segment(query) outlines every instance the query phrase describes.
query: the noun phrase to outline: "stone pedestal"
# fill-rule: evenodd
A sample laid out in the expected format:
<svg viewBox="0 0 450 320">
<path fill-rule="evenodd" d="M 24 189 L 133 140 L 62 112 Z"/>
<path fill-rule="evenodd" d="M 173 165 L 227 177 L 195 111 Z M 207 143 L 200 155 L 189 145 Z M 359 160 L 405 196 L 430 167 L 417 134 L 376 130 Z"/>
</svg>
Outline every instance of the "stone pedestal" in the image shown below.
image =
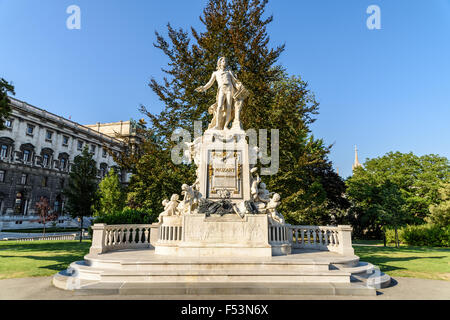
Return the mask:
<svg viewBox="0 0 450 320">
<path fill-rule="evenodd" d="M 268 220 L 266 215 L 246 215 L 243 219 L 236 215 L 226 215 L 224 216 L 214 215 L 207 217 L 203 214 L 193 214 L 181 217 L 181 224 L 180 229 L 178 227 L 162 224 L 160 231 L 162 238 L 155 244 L 155 253 L 161 255 L 167 255 L 201 257 L 272 257 L 272 247 L 269 243 L 268 238 Z M 176 230 L 180 230 L 182 234 L 181 239 L 175 239 L 175 236 L 170 237 L 170 235 L 177 235 Z M 169 238 L 163 236 L 169 231 Z"/>
<path fill-rule="evenodd" d="M 204 133 L 200 154 L 201 158 L 199 172 L 200 192 L 204 198 L 211 200 L 221 200 L 219 191 L 226 190 L 230 192 L 230 200 L 235 203 L 250 200 L 250 180 L 249 159 L 248 146 L 245 132 L 241 130 L 209 130 Z"/>
</svg>

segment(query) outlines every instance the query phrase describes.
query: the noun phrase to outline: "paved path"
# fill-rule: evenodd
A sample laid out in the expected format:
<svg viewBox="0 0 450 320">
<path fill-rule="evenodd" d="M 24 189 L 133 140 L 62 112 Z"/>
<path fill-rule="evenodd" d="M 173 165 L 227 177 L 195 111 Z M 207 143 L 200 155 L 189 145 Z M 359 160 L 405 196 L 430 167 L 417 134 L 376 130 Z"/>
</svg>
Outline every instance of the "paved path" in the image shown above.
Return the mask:
<svg viewBox="0 0 450 320">
<path fill-rule="evenodd" d="M 25 278 L 0 280 L 0 299 L 23 300 L 32 300 L 34 299 L 47 300 L 149 300 L 242 300 L 247 299 L 254 300 L 361 300 L 409 300 L 413 299 L 424 300 L 450 300 L 450 281 L 417 279 L 413 278 L 395 278 L 395 285 L 391 287 L 379 290 L 379 294 L 377 297 L 345 296 L 222 296 L 161 296 L 157 297 L 153 296 L 121 296 L 117 295 L 97 296 L 90 296 L 78 295 L 72 292 L 58 289 L 51 284 L 52 277 L 41 277 L 37 278 Z"/>
</svg>

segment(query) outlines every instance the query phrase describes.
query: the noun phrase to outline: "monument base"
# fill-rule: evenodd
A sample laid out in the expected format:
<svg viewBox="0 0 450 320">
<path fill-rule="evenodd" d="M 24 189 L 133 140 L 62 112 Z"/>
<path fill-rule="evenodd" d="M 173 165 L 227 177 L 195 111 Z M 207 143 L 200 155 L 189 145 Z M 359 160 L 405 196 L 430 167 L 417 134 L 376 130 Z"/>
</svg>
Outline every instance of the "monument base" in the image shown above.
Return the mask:
<svg viewBox="0 0 450 320">
<path fill-rule="evenodd" d="M 155 254 L 188 257 L 268 257 L 272 257 L 272 247 L 269 243 L 268 228 L 268 220 L 267 215 L 246 215 L 243 219 L 237 215 L 212 215 L 208 217 L 203 214 L 193 214 L 180 217 L 165 217 L 160 228 L 160 238 L 155 245 Z M 288 248 L 277 250 L 277 255 L 288 250 Z"/>
</svg>

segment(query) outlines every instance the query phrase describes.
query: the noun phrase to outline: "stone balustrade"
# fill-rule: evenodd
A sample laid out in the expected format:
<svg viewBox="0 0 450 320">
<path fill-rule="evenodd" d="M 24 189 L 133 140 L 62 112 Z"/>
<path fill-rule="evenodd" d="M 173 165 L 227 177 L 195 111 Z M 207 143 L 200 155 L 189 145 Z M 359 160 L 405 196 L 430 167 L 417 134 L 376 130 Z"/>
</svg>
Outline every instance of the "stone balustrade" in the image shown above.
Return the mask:
<svg viewBox="0 0 450 320">
<path fill-rule="evenodd" d="M 161 225 L 159 231 L 159 235 L 160 235 L 159 239 L 160 243 L 167 243 L 178 242 L 182 240 L 182 226 L 171 226 Z"/>
<path fill-rule="evenodd" d="M 89 253 L 104 253 L 110 251 L 128 249 L 151 248 L 157 243 L 164 244 L 176 243 L 182 241 L 182 226 L 177 223 L 162 224 L 154 223 L 155 224 L 127 225 L 116 225 L 96 224 L 92 227 L 93 231 L 92 245 Z M 276 224 L 269 226 L 269 244 L 276 245 L 290 243 L 293 249 L 306 249 L 330 251 L 345 255 L 353 255 L 354 251 L 352 247 L 351 237 L 352 227 L 344 225 L 333 226 L 306 226 L 282 225 Z"/>
<path fill-rule="evenodd" d="M 341 225 L 333 227 L 331 226 L 299 226 L 287 225 L 288 233 L 288 237 L 294 249 L 299 248 L 330 251 L 339 253 L 345 255 L 353 255 L 354 251 L 352 245 L 351 237 L 352 227 L 345 225 Z"/>
<path fill-rule="evenodd" d="M 274 244 L 285 243 L 289 241 L 288 236 L 289 230 L 287 226 L 279 224 L 274 224 L 276 225 L 270 225 L 269 228 L 269 242 L 270 244 Z"/>
<path fill-rule="evenodd" d="M 110 251 L 129 249 L 151 248 L 158 238 L 159 224 L 136 224 L 117 225 L 95 224 L 92 228 L 93 232 L 92 245 L 90 249 L 90 253 L 104 253 Z"/>
</svg>

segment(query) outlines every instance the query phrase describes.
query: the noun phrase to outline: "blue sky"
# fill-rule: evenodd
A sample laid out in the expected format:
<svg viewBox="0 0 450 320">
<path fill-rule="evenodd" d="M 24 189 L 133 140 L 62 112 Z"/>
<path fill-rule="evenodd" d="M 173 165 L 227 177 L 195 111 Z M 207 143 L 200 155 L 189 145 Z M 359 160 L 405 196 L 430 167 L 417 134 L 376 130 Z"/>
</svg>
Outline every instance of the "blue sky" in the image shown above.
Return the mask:
<svg viewBox="0 0 450 320">
<path fill-rule="evenodd" d="M 286 43 L 286 49 L 280 60 L 290 74 L 303 76 L 321 104 L 318 119 L 312 127 L 314 135 L 335 144 L 329 157 L 344 177 L 350 175 L 354 154 L 354 145 L 358 145 L 360 160 L 380 156 L 390 151 L 413 152 L 419 155 L 433 153 L 450 157 L 450 0 L 370 0 L 271 0 L 267 12 L 275 17 L 269 29 L 272 45 Z M 0 54 L 0 75 L 15 84 L 17 98 L 83 124 L 142 118 L 137 108 L 142 103 L 155 113 L 164 107 L 147 85 L 150 77 L 161 78 L 161 69 L 167 61 L 162 53 L 153 46 L 155 30 L 165 33 L 167 21 L 175 27 L 203 29 L 198 18 L 207 0 L 180 1 L 172 0 L 159 1 L 147 0 L 114 1 L 110 0 L 0 0 L 0 28 L 2 32 Z M 66 8 L 73 3 L 81 8 L 81 30 L 67 30 L 66 25 Z M 374 4 L 381 8 L 381 30 L 370 30 L 366 27 L 367 7 Z"/>
</svg>

